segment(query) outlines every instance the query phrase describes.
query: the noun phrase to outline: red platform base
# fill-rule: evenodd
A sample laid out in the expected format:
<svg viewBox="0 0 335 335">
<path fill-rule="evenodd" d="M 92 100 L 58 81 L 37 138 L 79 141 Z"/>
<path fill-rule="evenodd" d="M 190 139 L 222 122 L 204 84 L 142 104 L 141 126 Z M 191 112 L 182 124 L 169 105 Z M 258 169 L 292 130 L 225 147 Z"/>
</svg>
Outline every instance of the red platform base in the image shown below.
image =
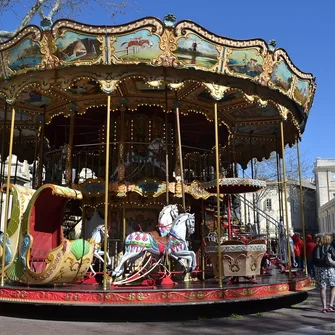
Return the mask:
<svg viewBox="0 0 335 335">
<path fill-rule="evenodd" d="M 224 285 L 221 289 L 215 280 L 188 282 L 183 282 L 175 285 L 169 281 L 168 285 L 146 286 L 127 286 L 115 288 L 111 287 L 105 292 L 100 285 L 85 285 L 79 284 L 48 287 L 31 287 L 15 285 L 6 285 L 0 289 L 0 302 L 35 304 L 74 305 L 79 306 L 99 306 L 103 307 L 124 306 L 141 306 L 146 305 L 151 306 L 158 305 L 162 306 L 171 305 L 196 304 L 221 303 L 243 300 L 249 300 L 274 297 L 274 298 L 294 292 L 305 290 L 312 287 L 310 278 L 302 276 L 288 280 L 287 275 L 280 273 L 270 277 L 257 276 L 257 284 L 245 282 L 229 285 Z"/>
</svg>

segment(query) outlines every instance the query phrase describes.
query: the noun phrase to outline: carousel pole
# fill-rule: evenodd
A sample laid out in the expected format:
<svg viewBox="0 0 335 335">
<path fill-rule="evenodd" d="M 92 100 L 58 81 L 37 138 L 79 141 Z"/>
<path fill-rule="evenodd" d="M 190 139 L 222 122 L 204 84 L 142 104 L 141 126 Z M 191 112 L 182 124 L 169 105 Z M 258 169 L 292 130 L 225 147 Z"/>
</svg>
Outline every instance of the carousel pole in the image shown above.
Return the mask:
<svg viewBox="0 0 335 335">
<path fill-rule="evenodd" d="M 8 106 L 6 101 L 5 105 L 3 129 L 2 138 L 1 158 L 1 175 L 0 177 L 1 189 L 4 183 L 4 170 L 6 158 L 5 160 L 4 155 L 4 147 L 6 135 L 7 119 Z M 1 192 L 0 212 L 0 228 L 1 226 L 1 221 L 2 217 L 1 213 L 2 213 L 3 196 L 3 192 Z"/>
<path fill-rule="evenodd" d="M 215 137 L 216 159 L 216 177 L 217 199 L 217 224 L 218 246 L 218 254 L 219 276 L 219 286 L 221 287 L 223 286 L 222 281 L 222 260 L 221 239 L 221 227 L 220 200 L 220 190 L 219 186 L 220 174 L 219 153 L 219 144 L 218 123 L 218 112 L 217 103 L 214 104 L 215 124 Z"/>
<path fill-rule="evenodd" d="M 167 85 L 165 85 L 165 159 L 166 179 L 166 205 L 169 205 L 169 162 L 168 143 L 169 138 L 168 133 L 168 116 L 167 114 L 168 104 Z"/>
<path fill-rule="evenodd" d="M 105 231 L 104 238 L 104 265 L 103 286 L 103 290 L 107 290 L 107 253 L 108 247 L 107 249 L 108 243 L 108 215 L 109 185 L 109 160 L 110 138 L 110 106 L 111 102 L 110 95 L 108 95 L 107 102 L 107 118 L 106 141 L 106 151 L 105 174 L 105 197 L 104 220 L 104 227 Z"/>
<path fill-rule="evenodd" d="M 11 173 L 12 154 L 13 144 L 14 131 L 15 117 L 15 108 L 12 108 L 11 128 L 10 133 L 9 154 L 8 162 L 7 175 L 6 197 L 5 202 L 5 215 L 4 219 L 3 238 L 3 246 L 1 264 L 1 279 L 0 286 L 2 287 L 4 286 L 5 272 L 5 262 L 6 254 L 7 232 L 7 222 L 8 220 L 9 202 L 10 183 Z"/>
<path fill-rule="evenodd" d="M 205 281 L 205 247 L 204 243 L 205 239 L 204 234 L 205 236 L 205 206 L 203 198 L 202 200 L 202 214 L 201 235 L 202 235 L 201 242 L 201 262 L 202 276 L 202 280 Z"/>
<path fill-rule="evenodd" d="M 282 158 L 283 178 L 283 189 L 284 197 L 285 217 L 286 224 L 287 252 L 288 257 L 289 275 L 289 280 L 293 279 L 292 278 L 292 274 L 291 269 L 292 265 L 291 258 L 290 237 L 289 233 L 288 214 L 287 193 L 287 180 L 286 171 L 285 154 L 284 133 L 283 121 L 281 120 L 280 124 L 281 134 L 281 140 Z"/>
<path fill-rule="evenodd" d="M 40 145 L 39 156 L 38 175 L 38 181 L 37 188 L 38 188 L 42 185 L 43 175 L 43 164 L 44 146 L 44 140 L 45 126 L 46 108 L 44 107 L 43 119 L 41 128 Z"/>
<path fill-rule="evenodd" d="M 246 232 L 247 222 L 247 209 L 246 198 L 246 194 L 245 192 L 243 196 L 244 202 L 243 200 L 244 204 L 244 229 Z M 243 180 L 245 177 L 245 171 L 243 168 Z"/>
<path fill-rule="evenodd" d="M 67 152 L 66 171 L 66 185 L 69 187 L 71 187 L 72 183 L 72 158 L 73 144 L 74 130 L 75 112 L 74 110 L 71 114 L 70 119 L 70 127 L 68 145 Z M 92 170 L 93 172 L 93 167 Z"/>
<path fill-rule="evenodd" d="M 178 145 L 180 165 L 180 173 L 181 181 L 182 195 L 182 199 L 183 209 L 185 212 L 186 206 L 185 199 L 184 184 L 184 180 L 183 161 L 182 151 L 181 138 L 180 121 L 179 108 L 178 106 L 176 109 L 177 128 L 178 144 Z"/>
<path fill-rule="evenodd" d="M 304 270 L 307 277 L 308 274 L 307 262 L 306 245 L 306 238 L 305 225 L 304 206 L 303 194 L 302 185 L 301 165 L 300 156 L 300 151 L 299 138 L 297 138 L 297 147 L 298 167 L 299 176 L 300 192 L 300 207 L 301 211 L 302 227 L 302 231 L 304 243 Z"/>
</svg>

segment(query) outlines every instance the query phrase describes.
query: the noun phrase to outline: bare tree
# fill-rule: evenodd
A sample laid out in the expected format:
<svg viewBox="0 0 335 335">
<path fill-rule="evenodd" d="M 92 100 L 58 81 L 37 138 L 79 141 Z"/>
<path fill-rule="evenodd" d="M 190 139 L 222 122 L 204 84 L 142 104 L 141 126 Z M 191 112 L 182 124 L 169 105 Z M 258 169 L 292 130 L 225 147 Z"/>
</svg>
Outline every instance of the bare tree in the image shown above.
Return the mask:
<svg viewBox="0 0 335 335">
<path fill-rule="evenodd" d="M 268 183 L 268 187 L 253 194 L 253 201 L 254 207 L 263 210 L 261 204 L 269 195 L 274 189 L 282 187 L 282 177 L 278 179 L 278 159 L 277 155 L 274 151 L 268 159 L 258 163 L 257 159 L 253 161 L 253 167 L 254 169 L 253 174 L 254 178 L 264 180 Z M 296 147 L 285 150 L 286 179 L 290 181 L 298 181 L 299 177 L 298 161 Z M 310 176 L 312 169 L 312 164 L 308 162 L 304 154 L 300 156 L 301 174 L 303 179 Z M 260 230 L 259 224 L 260 222 L 260 214 L 258 210 L 254 211 L 255 219 L 258 233 Z M 295 197 L 294 195 L 290 193 L 292 198 L 298 203 L 300 202 L 300 195 Z M 288 187 L 291 187 L 291 182 L 289 182 Z M 303 188 L 303 193 L 308 189 Z"/>
<path fill-rule="evenodd" d="M 8 12 L 12 12 L 18 15 L 18 9 L 23 7 L 27 9 L 26 13 L 23 18 L 20 19 L 17 29 L 10 31 L 0 30 L 0 38 L 4 39 L 8 39 L 14 36 L 19 31 L 32 22 L 36 16 L 41 17 L 41 26 L 50 26 L 53 20 L 60 17 L 67 18 L 71 18 L 71 15 L 81 13 L 84 8 L 88 8 L 93 9 L 97 7 L 103 8 L 107 12 L 113 17 L 117 14 L 124 14 L 126 9 L 130 4 L 131 0 L 0 0 L 0 16 L 4 17 Z"/>
</svg>

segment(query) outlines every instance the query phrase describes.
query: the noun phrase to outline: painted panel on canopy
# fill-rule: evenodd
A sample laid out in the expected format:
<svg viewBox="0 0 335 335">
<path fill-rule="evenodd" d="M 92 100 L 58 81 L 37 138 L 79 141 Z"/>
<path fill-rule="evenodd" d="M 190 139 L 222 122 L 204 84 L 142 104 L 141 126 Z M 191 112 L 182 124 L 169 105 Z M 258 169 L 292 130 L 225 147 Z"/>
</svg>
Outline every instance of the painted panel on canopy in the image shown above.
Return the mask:
<svg viewBox="0 0 335 335">
<path fill-rule="evenodd" d="M 309 82 L 304 80 L 299 79 L 296 84 L 294 88 L 294 98 L 303 105 L 305 105 L 308 100 L 308 99 L 310 92 Z"/>
<path fill-rule="evenodd" d="M 40 64 L 42 60 L 42 55 L 40 51 L 40 47 L 38 43 L 33 41 L 33 40 L 28 38 L 18 45 L 9 51 L 8 56 L 8 67 L 13 71 L 17 71 L 25 69 L 33 68 Z"/>
<path fill-rule="evenodd" d="M 82 78 L 84 79 L 77 80 L 67 91 L 72 94 L 75 95 L 90 95 L 99 94 L 103 93 L 100 87 L 100 84 L 93 80 L 88 78 Z"/>
<path fill-rule="evenodd" d="M 18 121 L 20 120 L 25 121 L 31 121 L 33 120 L 33 116 L 32 115 L 27 113 L 21 112 L 16 111 L 15 116 L 15 120 Z M 11 116 L 12 114 L 11 109 L 8 109 L 7 114 L 7 121 L 10 120 L 11 120 Z M 0 119 L 1 121 L 5 119 L 5 113 L 2 109 L 2 111 L 0 111 Z"/>
<path fill-rule="evenodd" d="M 241 125 L 237 126 L 235 132 L 239 134 L 247 134 L 250 136 L 251 131 L 252 133 L 253 134 L 267 135 L 274 134 L 278 129 L 278 127 L 276 125 L 272 124 L 266 124 L 262 125 Z"/>
<path fill-rule="evenodd" d="M 41 106 L 52 104 L 53 101 L 50 97 L 43 95 L 39 92 L 35 90 L 27 91 L 29 90 L 25 90 L 21 92 L 20 97 L 20 102 L 22 105 L 26 105 L 26 104 L 35 106 L 36 107 L 43 107 Z"/>
<path fill-rule="evenodd" d="M 184 65 L 189 66 L 197 66 L 207 68 L 213 68 L 218 62 L 219 52 L 217 49 L 216 45 L 202 39 L 198 36 L 192 33 L 183 38 L 178 39 L 176 51 L 174 53 L 177 57 Z"/>
<path fill-rule="evenodd" d="M 59 37 L 56 41 L 56 45 L 57 49 L 55 55 L 61 60 L 65 62 L 84 61 L 92 61 L 97 59 L 102 53 L 100 49 L 101 43 L 98 41 L 96 36 L 87 35 L 79 34 L 74 32 L 66 31 L 63 37 Z"/>
<path fill-rule="evenodd" d="M 227 65 L 230 71 L 240 73 L 253 78 L 258 76 L 262 73 L 263 69 L 263 63 L 264 59 L 260 55 L 258 50 L 254 48 L 248 48 L 250 49 L 236 50 L 232 50 L 228 57 L 228 61 Z"/>
<path fill-rule="evenodd" d="M 204 91 L 199 94 L 199 98 L 202 100 L 209 101 L 207 102 L 212 102 L 217 101 L 215 102 L 220 102 L 220 106 L 232 103 L 239 99 L 243 99 L 243 95 L 242 92 L 238 91 L 225 93 L 222 99 L 218 100 L 215 100 L 207 90 L 205 91 Z"/>
<path fill-rule="evenodd" d="M 271 75 L 271 80 L 274 84 L 276 86 L 286 91 L 288 91 L 291 87 L 292 81 L 293 79 L 292 74 L 285 62 L 285 61 L 281 60 L 281 61 L 277 63 L 274 67 L 274 69 Z"/>
<path fill-rule="evenodd" d="M 117 37 L 113 45 L 114 48 L 113 55 L 115 57 L 122 60 L 137 61 L 150 61 L 155 59 L 160 56 L 164 52 L 159 48 L 160 41 L 159 37 L 150 33 L 147 29 L 143 29 L 133 33 Z"/>
<path fill-rule="evenodd" d="M 247 121 L 248 118 L 252 120 L 253 118 L 257 118 L 261 117 L 265 119 L 270 118 L 274 116 L 278 116 L 279 114 L 277 108 L 270 104 L 267 104 L 269 105 L 263 107 L 261 106 L 253 105 L 255 106 L 249 106 L 244 109 L 240 109 L 234 110 L 229 114 L 232 116 L 236 119 L 243 119 L 243 121 Z"/>
</svg>

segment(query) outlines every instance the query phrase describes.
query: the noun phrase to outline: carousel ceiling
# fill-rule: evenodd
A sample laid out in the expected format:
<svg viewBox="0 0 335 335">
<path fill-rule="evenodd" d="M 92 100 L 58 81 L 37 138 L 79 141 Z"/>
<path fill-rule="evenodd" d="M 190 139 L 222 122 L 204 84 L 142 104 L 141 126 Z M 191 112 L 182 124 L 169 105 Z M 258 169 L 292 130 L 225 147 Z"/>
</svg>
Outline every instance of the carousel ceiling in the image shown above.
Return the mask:
<svg viewBox="0 0 335 335">
<path fill-rule="evenodd" d="M 211 148 L 214 143 L 214 103 L 218 106 L 223 145 L 228 145 L 233 152 L 236 160 L 245 166 L 252 157 L 262 159 L 278 149 L 281 120 L 284 125 L 285 145 L 293 145 L 304 130 L 316 87 L 314 77 L 301 71 L 294 65 L 285 51 L 266 44 L 262 39 L 239 41 L 218 36 L 189 21 L 176 22 L 172 16 L 167 16 L 164 21 L 149 17 L 121 26 L 91 26 L 67 20 L 57 21 L 49 31 L 43 31 L 35 26 L 27 27 L 10 40 L 0 44 L 0 120 L 3 129 L 8 128 L 13 106 L 16 110 L 15 127 L 15 143 L 25 143 L 34 142 L 42 124 L 54 124 L 52 132 L 46 133 L 48 141 L 53 141 L 54 134 L 62 123 L 57 116 L 62 115 L 68 117 L 74 112 L 78 120 L 77 128 L 90 127 L 100 129 L 105 120 L 107 95 L 111 96 L 112 111 L 116 116 L 122 106 L 128 113 L 150 114 L 154 108 L 162 113 L 167 112 L 170 121 L 177 106 L 182 114 L 183 145 Z M 60 141 L 66 141 L 66 133 Z"/>
</svg>

